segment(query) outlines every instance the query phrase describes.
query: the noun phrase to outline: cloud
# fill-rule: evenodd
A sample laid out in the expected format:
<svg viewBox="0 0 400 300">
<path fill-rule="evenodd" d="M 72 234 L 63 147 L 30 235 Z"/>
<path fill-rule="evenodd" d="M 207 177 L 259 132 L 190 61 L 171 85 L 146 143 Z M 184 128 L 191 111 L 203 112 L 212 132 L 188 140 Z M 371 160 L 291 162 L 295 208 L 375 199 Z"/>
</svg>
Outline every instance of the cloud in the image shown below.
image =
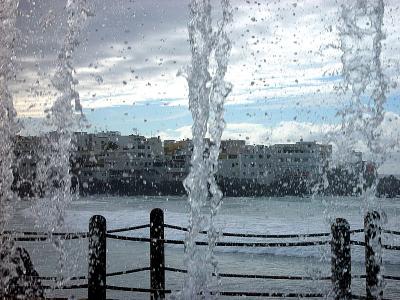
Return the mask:
<svg viewBox="0 0 400 300">
<path fill-rule="evenodd" d="M 191 126 L 183 126 L 176 129 L 168 129 L 164 131 L 161 131 L 157 134 L 164 140 L 181 140 L 185 139 L 190 138 L 192 137 L 191 128 Z"/>
<path fill-rule="evenodd" d="M 252 123 L 228 123 L 223 133 L 223 139 L 240 139 L 245 140 L 250 144 L 261 144 L 268 145 L 282 143 L 293 143 L 301 139 L 309 141 L 323 141 L 328 133 L 333 131 L 337 127 L 327 124 L 315 124 L 306 122 L 288 121 L 283 121 L 274 127 L 268 127 L 264 124 Z M 183 126 L 173 130 L 160 131 L 160 136 L 165 139 L 182 139 L 191 138 L 191 126 Z"/>
<path fill-rule="evenodd" d="M 167 100 L 170 105 L 187 105 L 187 89 L 185 80 L 176 77 L 176 72 L 190 62 L 189 44 L 187 40 L 188 3 L 180 0 L 161 2 L 154 0 L 143 0 L 132 2 L 115 0 L 111 10 L 107 1 L 99 0 L 92 3 L 95 17 L 89 19 L 82 35 L 82 44 L 76 49 L 74 66 L 79 84 L 76 88 L 80 93 L 84 107 L 91 108 L 112 106 L 155 99 Z M 340 50 L 328 46 L 337 43 L 336 25 L 339 17 L 340 1 L 298 1 L 295 6 L 290 0 L 256 3 L 234 0 L 234 21 L 230 32 L 233 42 L 233 47 L 226 79 L 233 83 L 234 88 L 227 104 L 243 104 L 255 102 L 259 99 L 271 99 L 289 97 L 297 97 L 300 102 L 306 105 L 337 105 L 338 101 L 334 98 L 333 83 L 322 80 L 325 73 L 329 76 L 340 71 Z M 18 28 L 21 36 L 17 50 L 17 59 L 20 69 L 16 76 L 23 81 L 13 86 L 13 91 L 21 91 L 13 96 L 20 115 L 39 115 L 40 109 L 30 110 L 31 103 L 40 103 L 36 107 L 50 106 L 55 98 L 42 96 L 55 94 L 49 80 L 54 72 L 54 65 L 66 28 L 64 5 L 66 1 L 58 0 L 29 1 L 21 0 L 20 5 L 21 14 L 18 18 Z M 400 48 L 396 1 L 386 1 L 385 28 L 388 34 L 383 46 L 382 59 L 386 74 L 394 81 L 399 79 L 397 54 Z M 211 1 L 214 7 L 218 16 L 218 1 Z M 103 79 L 101 85 L 96 81 L 93 73 Z M 399 95 L 399 89 L 395 88 L 392 92 Z"/>
</svg>

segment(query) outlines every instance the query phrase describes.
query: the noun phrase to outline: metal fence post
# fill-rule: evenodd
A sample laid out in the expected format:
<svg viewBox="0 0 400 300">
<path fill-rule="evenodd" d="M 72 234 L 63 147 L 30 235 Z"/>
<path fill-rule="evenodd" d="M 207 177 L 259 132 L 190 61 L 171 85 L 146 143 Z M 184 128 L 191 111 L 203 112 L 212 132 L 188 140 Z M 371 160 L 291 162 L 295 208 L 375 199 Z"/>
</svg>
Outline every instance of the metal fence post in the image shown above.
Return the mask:
<svg viewBox="0 0 400 300">
<path fill-rule="evenodd" d="M 366 213 L 364 221 L 365 247 L 366 275 L 366 295 L 368 300 L 377 300 L 383 298 L 383 276 L 381 271 L 382 259 L 382 252 L 381 229 L 380 214 L 376 211 Z"/>
<path fill-rule="evenodd" d="M 344 300 L 351 299 L 351 262 L 350 239 L 350 228 L 349 224 L 346 220 L 341 218 L 337 218 L 335 222 L 331 227 L 332 237 L 331 249 L 332 257 L 331 261 L 332 273 L 333 294 L 335 300 Z"/>
<path fill-rule="evenodd" d="M 99 215 L 95 215 L 90 219 L 89 230 L 89 256 L 88 279 L 88 300 L 106 300 L 106 229 L 106 220 L 103 216 Z"/>
<path fill-rule="evenodd" d="M 150 216 L 150 240 L 151 238 L 150 247 L 150 285 L 151 289 L 158 290 L 150 294 L 150 299 L 152 300 L 165 299 L 165 275 L 164 238 L 164 219 L 163 210 L 159 208 L 156 208 L 151 211 Z"/>
</svg>

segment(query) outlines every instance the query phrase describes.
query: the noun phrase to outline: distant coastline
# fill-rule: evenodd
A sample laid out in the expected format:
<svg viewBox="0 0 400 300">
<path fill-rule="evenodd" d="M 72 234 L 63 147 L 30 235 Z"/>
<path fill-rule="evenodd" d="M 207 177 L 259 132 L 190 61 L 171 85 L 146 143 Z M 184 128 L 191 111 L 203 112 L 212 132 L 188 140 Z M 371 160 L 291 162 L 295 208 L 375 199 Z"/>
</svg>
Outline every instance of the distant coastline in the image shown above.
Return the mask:
<svg viewBox="0 0 400 300">
<path fill-rule="evenodd" d="M 375 164 L 369 161 L 363 160 L 361 152 L 352 150 L 339 162 L 332 164 L 332 145 L 301 140 L 295 143 L 267 145 L 248 145 L 245 140 L 221 140 L 216 181 L 225 196 L 305 196 L 313 194 L 344 196 L 358 196 L 377 180 L 377 196 L 394 198 L 400 194 L 400 182 L 397 177 L 391 176 L 379 178 Z M 183 181 L 190 172 L 193 143 L 190 139 L 180 140 L 163 140 L 159 137 L 147 137 L 136 134 L 122 135 L 118 132 L 109 131 L 94 134 L 83 132 L 75 132 L 73 140 L 73 150 L 70 154 L 70 170 L 72 191 L 84 195 L 99 194 L 122 195 L 186 195 Z M 48 156 L 52 155 L 50 146 L 58 132 L 50 132 L 43 136 L 29 137 L 20 136 L 16 137 L 14 153 L 16 159 L 13 168 L 13 189 L 21 197 L 43 197 L 54 188 L 61 187 L 65 182 L 57 182 L 57 170 L 49 169 L 45 163 Z M 210 139 L 204 139 L 204 156 L 209 155 Z M 43 174 L 53 179 L 43 182 Z"/>
<path fill-rule="evenodd" d="M 344 177 L 340 179 L 337 177 L 327 176 L 331 182 L 325 187 L 320 183 L 310 182 L 301 178 L 283 178 L 268 185 L 255 182 L 251 180 L 243 180 L 220 178 L 216 180 L 225 197 L 272 197 L 295 196 L 302 197 L 309 196 L 313 194 L 329 196 L 359 196 L 367 186 L 360 186 L 356 178 Z M 168 181 L 154 182 L 144 179 L 114 180 L 109 182 L 105 182 L 95 179 L 85 186 L 78 184 L 76 179 L 72 181 L 72 191 L 82 196 L 97 195 L 132 196 L 136 195 L 151 196 L 175 196 L 187 194 L 182 181 Z M 400 196 L 400 179 L 392 175 L 383 177 L 378 180 L 376 196 L 382 198 L 395 198 Z M 42 197 L 45 196 L 41 191 L 40 187 L 34 187 L 25 181 L 24 185 L 14 186 L 14 191 L 22 198 Z M 331 181 L 334 177 L 335 182 Z"/>
</svg>

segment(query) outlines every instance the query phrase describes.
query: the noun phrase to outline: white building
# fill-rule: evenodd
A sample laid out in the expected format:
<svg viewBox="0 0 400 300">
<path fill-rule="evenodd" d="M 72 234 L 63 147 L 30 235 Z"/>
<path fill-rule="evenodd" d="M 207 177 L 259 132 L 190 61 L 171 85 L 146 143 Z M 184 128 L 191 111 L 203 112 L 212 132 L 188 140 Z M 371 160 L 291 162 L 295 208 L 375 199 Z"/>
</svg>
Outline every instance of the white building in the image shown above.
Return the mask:
<svg viewBox="0 0 400 300">
<path fill-rule="evenodd" d="M 315 142 L 307 142 L 301 141 L 294 144 L 278 144 L 270 146 L 270 154 L 272 158 L 271 163 L 271 172 L 275 178 L 287 176 L 304 177 L 315 179 L 324 173 L 329 167 L 331 161 L 332 147 L 331 145 L 326 145 L 318 144 Z"/>
<path fill-rule="evenodd" d="M 221 141 L 220 156 L 219 154 L 218 169 L 217 176 L 231 179 L 240 177 L 241 171 L 240 155 L 243 153 L 245 146 L 245 140 L 227 140 Z"/>
<path fill-rule="evenodd" d="M 77 157 L 81 165 L 81 170 L 80 179 L 84 182 L 89 182 L 95 179 L 103 181 L 125 178 L 145 179 L 155 181 L 161 179 L 163 174 L 163 149 L 161 139 L 158 137 L 148 138 L 138 135 L 121 136 L 119 132 L 103 132 L 98 134 L 76 133 L 76 147 L 78 151 Z"/>
<path fill-rule="evenodd" d="M 193 145 L 191 140 L 176 141 L 172 140 L 164 141 L 164 146 L 159 138 L 148 138 L 138 135 L 121 136 L 118 132 L 103 132 L 98 134 L 76 133 L 78 155 L 81 171 L 80 178 L 85 182 L 95 179 L 103 181 L 125 178 L 145 178 L 155 181 L 182 181 L 189 172 Z M 316 179 L 328 169 L 331 159 L 332 147 L 328 145 L 322 145 L 315 142 L 307 142 L 301 141 L 294 144 L 279 144 L 270 146 L 260 145 L 246 145 L 244 140 L 226 140 L 221 142 L 221 149 L 219 157 L 217 177 L 233 180 L 252 181 L 261 184 L 268 184 L 283 177 L 300 177 Z"/>
<path fill-rule="evenodd" d="M 221 153 L 219 159 L 219 165 L 218 176 L 231 179 L 248 180 L 262 184 L 266 184 L 270 183 L 272 179 L 270 171 L 271 162 L 271 155 L 268 147 L 263 145 L 245 145 L 245 140 L 229 140 L 221 142 Z"/>
<path fill-rule="evenodd" d="M 239 155 L 239 159 L 240 171 L 239 178 L 245 180 L 245 179 L 262 184 L 269 184 L 273 179 L 273 175 L 271 172 L 271 163 L 272 159 L 269 147 L 262 145 L 246 145 L 243 153 Z"/>
<path fill-rule="evenodd" d="M 165 181 L 183 181 L 189 173 L 190 169 L 190 165 L 191 157 L 193 150 L 193 145 L 192 141 L 187 139 L 182 141 L 168 140 L 164 141 L 164 150 L 166 165 L 166 172 Z"/>
</svg>

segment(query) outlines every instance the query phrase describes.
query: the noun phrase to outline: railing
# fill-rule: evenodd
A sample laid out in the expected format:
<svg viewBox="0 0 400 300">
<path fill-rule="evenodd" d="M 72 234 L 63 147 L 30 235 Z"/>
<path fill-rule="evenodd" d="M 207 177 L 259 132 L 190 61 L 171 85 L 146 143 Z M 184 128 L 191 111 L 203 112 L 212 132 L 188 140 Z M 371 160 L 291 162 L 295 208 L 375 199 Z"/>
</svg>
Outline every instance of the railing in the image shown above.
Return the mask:
<svg viewBox="0 0 400 300">
<path fill-rule="evenodd" d="M 67 240 L 89 238 L 89 261 L 88 276 L 79 276 L 68 279 L 73 280 L 87 280 L 87 284 L 74 285 L 55 287 L 43 286 L 47 289 L 88 289 L 88 300 L 106 300 L 106 290 L 133 292 L 150 293 L 150 299 L 164 299 L 166 294 L 174 292 L 165 288 L 165 272 L 187 273 L 184 269 L 165 267 L 164 244 L 184 245 L 184 240 L 164 239 L 164 229 L 167 228 L 187 232 L 187 228 L 164 223 L 164 217 L 162 209 L 156 208 L 150 212 L 150 224 L 110 230 L 107 231 L 106 220 L 103 216 L 96 215 L 91 218 L 88 232 L 68 233 L 8 232 L 4 233 L 17 241 L 44 241 L 49 239 L 53 236 Z M 313 241 L 279 242 L 216 242 L 215 247 L 261 247 L 265 248 L 280 247 L 305 247 L 331 244 L 331 276 L 316 277 L 279 275 L 218 273 L 220 278 L 244 278 L 278 280 L 301 280 L 332 281 L 332 294 L 335 299 L 383 299 L 383 280 L 400 281 L 400 276 L 383 276 L 381 268 L 382 260 L 381 249 L 400 251 L 400 246 L 382 245 L 382 234 L 400 235 L 398 231 L 381 229 L 380 214 L 375 211 L 367 214 L 364 220 L 364 229 L 350 230 L 350 225 L 345 219 L 337 218 L 331 228 L 331 232 L 300 234 L 252 234 L 224 232 L 220 235 L 227 237 L 254 238 L 276 239 L 329 237 L 331 238 Z M 106 266 L 106 245 L 107 239 L 150 243 L 150 266 L 116 272 L 107 273 Z M 136 273 L 150 270 L 150 288 L 141 288 L 107 285 L 107 277 Z M 240 296 L 286 298 L 323 298 L 327 295 L 320 293 L 293 293 L 242 291 L 218 291 L 217 294 L 221 296 Z M 351 275 L 351 245 L 365 247 L 366 275 Z M 366 297 L 351 294 L 351 279 L 366 279 Z M 116 234 L 135 230 L 150 228 L 150 238 L 116 235 Z M 365 242 L 350 239 L 351 234 L 364 232 Z M 42 280 L 58 280 L 58 277 L 37 277 Z M 197 241 L 197 245 L 209 245 L 205 241 Z M 205 230 L 201 234 L 208 234 Z"/>
</svg>

